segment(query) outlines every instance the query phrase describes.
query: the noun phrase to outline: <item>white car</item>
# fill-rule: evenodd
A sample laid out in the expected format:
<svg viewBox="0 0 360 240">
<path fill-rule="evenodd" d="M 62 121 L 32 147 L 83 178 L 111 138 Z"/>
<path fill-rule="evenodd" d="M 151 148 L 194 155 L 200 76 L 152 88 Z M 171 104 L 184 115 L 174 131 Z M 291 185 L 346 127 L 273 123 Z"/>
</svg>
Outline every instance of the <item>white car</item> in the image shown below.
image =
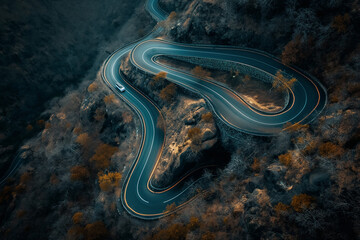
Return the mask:
<svg viewBox="0 0 360 240">
<path fill-rule="evenodd" d="M 116 86 L 118 90 L 119 88 L 120 92 L 124 92 L 125 91 L 125 87 L 122 85 L 118 83 L 116 83 Z"/>
</svg>

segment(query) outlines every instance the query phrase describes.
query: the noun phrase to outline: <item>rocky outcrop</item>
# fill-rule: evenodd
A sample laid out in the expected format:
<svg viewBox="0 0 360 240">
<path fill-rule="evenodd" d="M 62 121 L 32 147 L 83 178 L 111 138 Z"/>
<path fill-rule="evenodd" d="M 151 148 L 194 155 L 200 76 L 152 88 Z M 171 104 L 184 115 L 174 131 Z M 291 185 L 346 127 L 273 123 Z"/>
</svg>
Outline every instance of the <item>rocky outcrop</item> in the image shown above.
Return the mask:
<svg viewBox="0 0 360 240">
<path fill-rule="evenodd" d="M 171 109 L 164 107 L 163 109 L 166 116 L 166 123 L 167 129 L 166 140 L 167 142 L 163 152 L 161 161 L 158 165 L 152 180 L 152 185 L 159 188 L 168 186 L 182 176 L 204 165 L 208 165 L 217 161 L 216 154 L 208 154 L 219 148 L 218 130 L 213 119 L 204 119 L 204 114 L 208 114 L 210 115 L 205 102 L 203 99 L 197 100 L 181 97 L 177 106 Z M 198 136 L 189 139 L 189 129 L 200 129 Z"/>
</svg>

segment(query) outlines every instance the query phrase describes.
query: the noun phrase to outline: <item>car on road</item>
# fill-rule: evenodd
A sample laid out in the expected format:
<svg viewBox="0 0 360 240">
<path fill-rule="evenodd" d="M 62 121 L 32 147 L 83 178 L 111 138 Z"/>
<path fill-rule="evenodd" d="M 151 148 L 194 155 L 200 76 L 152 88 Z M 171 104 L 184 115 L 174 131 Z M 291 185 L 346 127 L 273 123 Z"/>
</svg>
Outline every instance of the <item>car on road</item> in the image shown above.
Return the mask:
<svg viewBox="0 0 360 240">
<path fill-rule="evenodd" d="M 120 89 L 120 92 L 124 92 L 125 91 L 125 87 L 122 85 L 118 83 L 116 83 L 116 87 L 119 91 Z"/>
</svg>

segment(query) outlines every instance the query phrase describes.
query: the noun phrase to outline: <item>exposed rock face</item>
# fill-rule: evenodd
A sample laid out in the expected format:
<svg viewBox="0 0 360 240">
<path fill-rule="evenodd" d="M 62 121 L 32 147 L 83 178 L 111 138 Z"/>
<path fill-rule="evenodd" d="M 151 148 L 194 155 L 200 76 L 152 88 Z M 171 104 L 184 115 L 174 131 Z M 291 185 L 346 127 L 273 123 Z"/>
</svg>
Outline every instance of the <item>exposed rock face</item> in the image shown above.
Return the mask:
<svg viewBox="0 0 360 240">
<path fill-rule="evenodd" d="M 209 112 L 203 99 L 197 100 L 182 97 L 177 106 L 172 109 L 163 108 L 166 116 L 167 135 L 166 138 L 168 147 L 165 147 L 162 155 L 162 159 L 155 172 L 152 182 L 153 186 L 158 187 L 166 187 L 188 172 L 194 170 L 202 165 L 208 164 L 216 160 L 208 157 L 208 153 L 217 148 L 218 144 L 218 132 L 213 119 L 207 120 L 202 119 L 202 115 Z M 199 140 L 191 140 L 188 135 L 189 129 L 200 128 Z M 169 114 L 169 112 L 176 112 L 176 114 Z"/>
</svg>

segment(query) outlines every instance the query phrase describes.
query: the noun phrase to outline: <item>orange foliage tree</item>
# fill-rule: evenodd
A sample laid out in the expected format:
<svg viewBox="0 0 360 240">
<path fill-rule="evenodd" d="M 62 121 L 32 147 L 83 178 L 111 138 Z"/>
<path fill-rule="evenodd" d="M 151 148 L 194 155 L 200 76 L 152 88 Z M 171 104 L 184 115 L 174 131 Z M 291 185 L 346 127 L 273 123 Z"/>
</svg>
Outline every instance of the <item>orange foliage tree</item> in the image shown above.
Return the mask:
<svg viewBox="0 0 360 240">
<path fill-rule="evenodd" d="M 289 211 L 290 210 L 290 206 L 287 205 L 281 202 L 280 202 L 276 205 L 275 205 L 274 209 L 277 214 L 283 214 Z"/>
<path fill-rule="evenodd" d="M 99 109 L 96 109 L 95 113 L 94 118 L 96 121 L 100 121 L 104 120 L 105 116 L 105 113 L 103 109 L 97 108 Z"/>
<path fill-rule="evenodd" d="M 201 236 L 201 240 L 215 240 L 215 234 L 211 232 L 207 232 L 205 233 Z"/>
<path fill-rule="evenodd" d="M 90 93 L 95 91 L 98 87 L 96 83 L 97 82 L 94 82 L 89 85 L 87 90 L 89 91 L 87 92 L 91 92 Z"/>
<path fill-rule="evenodd" d="M 281 163 L 286 166 L 290 166 L 292 162 L 292 155 L 291 151 L 289 151 L 286 153 L 278 156 L 278 158 L 280 162 Z"/>
<path fill-rule="evenodd" d="M 169 102 L 174 99 L 176 92 L 176 85 L 172 83 L 170 85 L 169 83 L 166 87 L 161 90 L 159 95 L 161 99 L 166 101 Z"/>
<path fill-rule="evenodd" d="M 162 71 L 157 74 L 152 78 L 154 80 L 150 82 L 150 86 L 153 87 L 158 87 L 163 85 L 164 83 L 165 78 L 166 80 L 167 73 Z"/>
<path fill-rule="evenodd" d="M 86 225 L 84 231 L 85 229 L 85 239 L 90 240 L 99 240 L 106 239 L 109 235 L 109 233 L 105 226 L 103 222 L 99 221 L 92 223 Z"/>
<path fill-rule="evenodd" d="M 292 88 L 295 83 L 297 80 L 298 79 L 294 78 L 289 79 L 284 76 L 281 70 L 278 70 L 275 76 L 274 80 L 272 84 L 273 88 L 277 89 L 279 91 L 284 91 L 288 88 Z"/>
<path fill-rule="evenodd" d="M 77 137 L 76 142 L 83 146 L 87 146 L 90 143 L 91 139 L 88 134 L 89 133 L 83 133 L 81 134 Z"/>
<path fill-rule="evenodd" d="M 171 225 L 167 228 L 159 231 L 150 239 L 155 240 L 181 240 L 185 239 L 188 231 L 187 227 L 182 224 L 178 223 L 176 223 Z"/>
<path fill-rule="evenodd" d="M 87 168 L 82 166 L 75 166 L 70 169 L 71 176 L 70 174 L 70 179 L 74 181 L 83 181 L 87 180 L 90 176 L 90 174 Z"/>
<path fill-rule="evenodd" d="M 33 126 L 30 124 L 28 124 L 26 128 L 27 131 L 29 132 L 33 130 Z"/>
<path fill-rule="evenodd" d="M 260 173 L 260 168 L 261 170 L 260 165 L 261 167 L 260 162 L 258 158 L 254 158 L 254 160 L 251 166 L 251 167 L 253 171 L 258 173 L 259 171 Z"/>
<path fill-rule="evenodd" d="M 84 220 L 83 217 L 83 213 L 81 212 L 77 212 L 73 215 L 72 220 L 74 224 L 79 224 Z"/>
<path fill-rule="evenodd" d="M 189 223 L 187 224 L 187 228 L 191 231 L 192 231 L 200 227 L 200 223 L 199 218 L 195 217 L 191 217 Z"/>
<path fill-rule="evenodd" d="M 341 15 L 335 16 L 335 17 L 331 25 L 331 27 L 335 29 L 339 33 L 343 33 L 347 31 L 347 28 L 350 23 L 350 15 L 346 13 L 347 14 Z"/>
<path fill-rule="evenodd" d="M 114 94 L 109 95 L 105 96 L 103 100 L 104 100 L 105 104 L 111 104 L 115 102 L 115 98 L 116 99 Z"/>
<path fill-rule="evenodd" d="M 95 167 L 98 169 L 104 169 L 110 166 L 110 159 L 114 153 L 118 151 L 118 149 L 117 147 L 102 143 L 96 149 L 95 154 L 91 157 L 90 161 L 95 163 Z"/>
<path fill-rule="evenodd" d="M 85 234 L 84 228 L 78 225 L 74 225 L 76 226 L 73 226 L 69 229 L 67 233 L 67 238 L 65 239 L 73 240 L 77 240 L 84 239 L 84 232 Z"/>
<path fill-rule="evenodd" d="M 192 140 L 193 140 L 200 136 L 201 134 L 201 129 L 197 127 L 195 127 L 188 130 L 188 137 Z"/>
<path fill-rule="evenodd" d="M 110 172 L 106 174 L 100 173 L 98 174 L 99 184 L 100 187 L 102 191 L 108 192 L 119 186 L 122 176 L 120 173 L 116 172 Z"/>
<path fill-rule="evenodd" d="M 210 77 L 211 73 L 208 71 L 204 69 L 200 66 L 197 66 L 193 69 L 192 69 L 191 73 L 197 77 L 200 78 L 205 78 Z"/>
<path fill-rule="evenodd" d="M 282 63 L 287 65 L 290 64 L 296 64 L 298 60 L 299 55 L 301 55 L 302 49 L 301 38 L 300 36 L 296 36 L 295 39 L 292 40 L 286 44 L 282 53 L 281 57 Z"/>
<path fill-rule="evenodd" d="M 319 154 L 324 157 L 330 157 L 328 158 L 336 157 L 340 156 L 343 152 L 343 148 L 331 142 L 325 142 L 327 143 L 322 143 L 319 147 Z"/>
<path fill-rule="evenodd" d="M 291 205 L 295 211 L 300 212 L 301 212 L 304 210 L 309 208 L 312 203 L 313 203 L 315 199 L 313 197 L 306 194 L 301 194 L 297 195 L 294 195 L 291 202 Z"/>
<path fill-rule="evenodd" d="M 212 122 L 213 118 L 213 114 L 211 112 L 207 112 L 207 113 L 202 114 L 201 119 L 206 122 Z"/>
</svg>

